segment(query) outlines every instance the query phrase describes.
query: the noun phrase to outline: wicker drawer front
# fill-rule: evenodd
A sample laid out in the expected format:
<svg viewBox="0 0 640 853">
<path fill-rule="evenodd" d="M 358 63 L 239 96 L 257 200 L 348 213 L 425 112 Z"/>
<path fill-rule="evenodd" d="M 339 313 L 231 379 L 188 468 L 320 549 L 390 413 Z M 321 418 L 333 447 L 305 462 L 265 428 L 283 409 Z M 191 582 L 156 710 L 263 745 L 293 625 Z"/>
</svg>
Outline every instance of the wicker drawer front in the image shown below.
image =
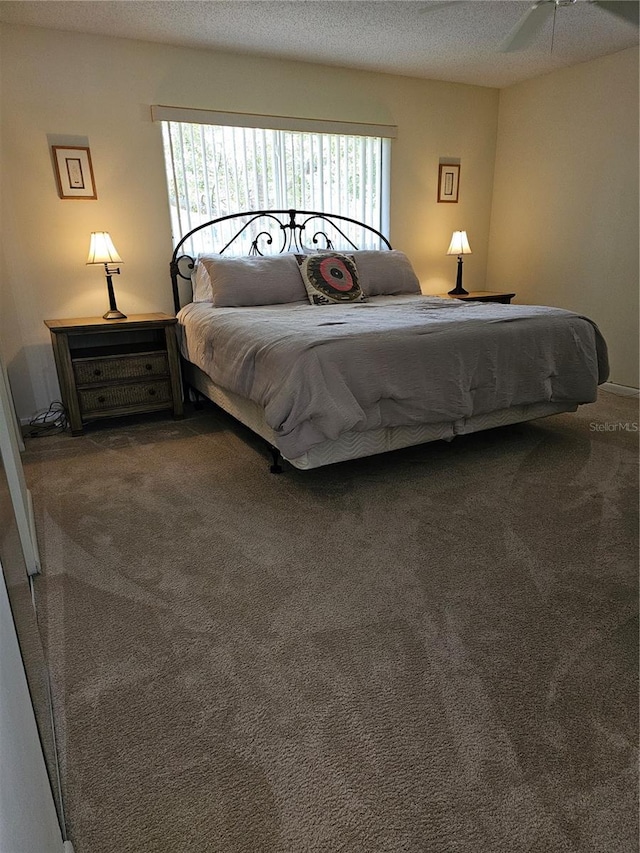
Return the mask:
<svg viewBox="0 0 640 853">
<path fill-rule="evenodd" d="M 171 386 L 169 380 L 157 380 L 144 383 L 134 383 L 87 389 L 78 389 L 78 394 L 81 411 L 85 414 L 124 407 L 137 407 L 156 406 L 165 403 L 169 405 L 172 401 Z"/>
<path fill-rule="evenodd" d="M 156 375 L 166 375 L 168 371 L 168 363 L 166 351 L 134 356 L 89 359 L 73 362 L 77 385 L 124 379 L 133 379 Z"/>
</svg>

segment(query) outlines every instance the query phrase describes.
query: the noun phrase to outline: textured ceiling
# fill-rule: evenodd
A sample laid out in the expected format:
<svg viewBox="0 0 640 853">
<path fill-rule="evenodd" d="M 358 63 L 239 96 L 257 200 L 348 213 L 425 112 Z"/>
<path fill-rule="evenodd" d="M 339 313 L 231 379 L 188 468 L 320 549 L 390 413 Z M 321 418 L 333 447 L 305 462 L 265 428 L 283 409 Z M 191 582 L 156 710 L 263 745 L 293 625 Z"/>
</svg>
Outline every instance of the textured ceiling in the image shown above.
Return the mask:
<svg viewBox="0 0 640 853">
<path fill-rule="evenodd" d="M 0 21 L 11 23 L 266 56 L 272 56 L 404 75 L 489 86 L 501 87 L 638 44 L 638 29 L 586 0 L 557 8 L 552 51 L 552 23 L 550 19 L 530 47 L 514 53 L 499 52 L 507 35 L 532 5 L 528 0 L 455 0 L 449 3 L 426 0 L 292 0 L 286 3 L 269 0 L 178 0 L 99 0 L 90 3 L 85 0 L 11 0 L 0 3 Z"/>
</svg>

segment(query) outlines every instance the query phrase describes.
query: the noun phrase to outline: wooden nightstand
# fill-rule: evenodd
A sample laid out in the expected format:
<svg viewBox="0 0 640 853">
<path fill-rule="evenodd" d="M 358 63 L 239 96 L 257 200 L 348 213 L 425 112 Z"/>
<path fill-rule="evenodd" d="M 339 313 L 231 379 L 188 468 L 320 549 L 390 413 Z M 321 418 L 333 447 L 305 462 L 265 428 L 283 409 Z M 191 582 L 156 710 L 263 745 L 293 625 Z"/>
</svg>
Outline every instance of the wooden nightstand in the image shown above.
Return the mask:
<svg viewBox="0 0 640 853">
<path fill-rule="evenodd" d="M 440 294 L 444 297 L 449 298 L 455 298 L 464 301 L 472 301 L 489 302 L 506 304 L 510 304 L 511 299 L 515 297 L 516 293 L 484 291 L 471 291 L 467 295 L 453 296 L 446 294 Z"/>
<path fill-rule="evenodd" d="M 82 434 L 84 424 L 94 419 L 171 409 L 174 417 L 182 417 L 183 411 L 179 360 L 175 330 L 176 318 L 162 313 L 132 315 L 123 320 L 105 320 L 101 318 L 90 318 L 47 320 L 45 324 L 50 330 L 62 398 L 73 436 Z"/>
</svg>

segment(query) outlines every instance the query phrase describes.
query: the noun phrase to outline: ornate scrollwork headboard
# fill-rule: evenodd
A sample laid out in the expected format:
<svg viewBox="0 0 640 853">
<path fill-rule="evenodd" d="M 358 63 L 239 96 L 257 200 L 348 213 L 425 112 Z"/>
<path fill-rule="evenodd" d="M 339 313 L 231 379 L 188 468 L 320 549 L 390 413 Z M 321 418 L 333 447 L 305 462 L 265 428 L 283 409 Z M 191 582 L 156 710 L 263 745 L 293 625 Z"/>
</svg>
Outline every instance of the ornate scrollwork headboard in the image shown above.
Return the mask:
<svg viewBox="0 0 640 853">
<path fill-rule="evenodd" d="M 212 253 L 222 254 L 229 249 L 234 253 L 248 255 L 259 255 L 292 252 L 306 253 L 313 250 L 374 248 L 391 249 L 391 245 L 383 234 L 371 226 L 348 217 L 318 212 L 290 210 L 254 211 L 231 214 L 208 221 L 194 228 L 181 238 L 172 255 L 170 269 L 175 310 L 179 310 L 182 304 L 179 279 L 190 281 L 195 264 L 195 255 L 184 252 L 185 244 L 193 244 L 194 235 L 209 228 L 207 243 L 222 247 L 210 249 Z M 356 244 L 354 233 L 359 231 L 369 245 L 377 242 L 377 246 Z"/>
</svg>

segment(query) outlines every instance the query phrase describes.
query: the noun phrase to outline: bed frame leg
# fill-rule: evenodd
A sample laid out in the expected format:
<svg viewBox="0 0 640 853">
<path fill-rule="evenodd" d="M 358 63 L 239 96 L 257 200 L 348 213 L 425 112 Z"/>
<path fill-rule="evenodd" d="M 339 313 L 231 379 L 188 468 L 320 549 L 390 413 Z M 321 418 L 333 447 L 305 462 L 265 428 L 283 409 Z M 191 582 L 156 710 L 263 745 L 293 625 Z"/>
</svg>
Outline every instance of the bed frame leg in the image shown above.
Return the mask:
<svg viewBox="0 0 640 853">
<path fill-rule="evenodd" d="M 279 474 L 283 472 L 283 469 L 281 463 L 282 458 L 279 451 L 276 447 L 270 446 L 270 449 L 272 457 L 272 464 L 270 467 L 270 472 L 273 474 Z"/>
<path fill-rule="evenodd" d="M 189 385 L 188 390 L 188 396 L 193 403 L 194 409 L 200 411 L 203 407 L 203 401 L 207 398 L 196 389 Z"/>
</svg>

